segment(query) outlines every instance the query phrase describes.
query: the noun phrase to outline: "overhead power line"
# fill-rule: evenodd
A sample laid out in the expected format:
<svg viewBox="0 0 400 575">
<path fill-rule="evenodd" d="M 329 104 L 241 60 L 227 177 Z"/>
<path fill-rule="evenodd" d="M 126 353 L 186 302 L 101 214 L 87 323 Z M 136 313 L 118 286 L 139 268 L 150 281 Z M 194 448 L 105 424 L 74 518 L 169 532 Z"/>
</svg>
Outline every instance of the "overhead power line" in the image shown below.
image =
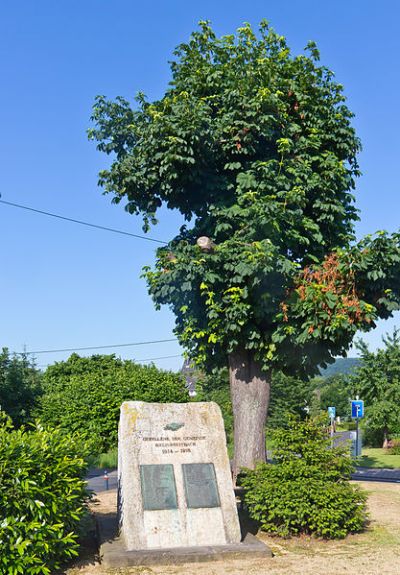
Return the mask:
<svg viewBox="0 0 400 575">
<path fill-rule="evenodd" d="M 162 360 L 172 358 L 182 357 L 182 354 L 177 354 L 173 355 L 163 356 L 150 358 L 142 359 L 132 358 L 131 360 L 135 362 L 148 362 L 158 360 Z M 52 364 L 40 364 L 42 365 L 37 365 L 37 367 L 42 368 L 47 368 L 47 367 Z"/>
<path fill-rule="evenodd" d="M 14 352 L 18 355 L 31 355 L 51 353 L 68 352 L 84 351 L 100 349 L 117 348 L 122 347 L 139 346 L 153 344 L 164 343 L 168 342 L 177 341 L 176 337 L 175 338 L 167 339 L 150 341 L 127 343 L 96 346 L 92 346 L 72 348 L 41 350 L 18 352 Z"/>
<path fill-rule="evenodd" d="M 163 356 L 150 358 L 142 359 L 132 358 L 132 361 L 139 362 L 145 362 L 159 360 L 167 359 L 171 358 L 182 357 L 182 354 L 177 354 L 173 355 Z"/>
<path fill-rule="evenodd" d="M 41 210 L 27 206 L 10 202 L 0 199 L 0 203 L 10 206 L 26 210 L 32 212 L 37 213 L 55 218 L 85 226 L 122 235 L 133 237 L 133 238 L 145 240 L 157 243 L 166 245 L 167 242 L 153 238 L 124 231 L 79 220 L 53 213 Z"/>
</svg>

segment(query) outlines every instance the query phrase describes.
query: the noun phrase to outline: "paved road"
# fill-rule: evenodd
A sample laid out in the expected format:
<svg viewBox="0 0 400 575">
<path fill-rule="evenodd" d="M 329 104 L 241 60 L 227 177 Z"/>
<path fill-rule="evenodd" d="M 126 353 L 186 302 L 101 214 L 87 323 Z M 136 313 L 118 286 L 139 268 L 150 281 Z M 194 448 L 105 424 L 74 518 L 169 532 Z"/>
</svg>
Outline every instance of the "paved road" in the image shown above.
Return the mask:
<svg viewBox="0 0 400 575">
<path fill-rule="evenodd" d="M 357 480 L 373 481 L 384 482 L 396 483 L 400 483 L 400 469 L 376 469 L 370 468 L 358 467 L 352 477 Z"/>
<path fill-rule="evenodd" d="M 91 470 L 88 475 L 88 485 L 91 490 L 97 493 L 107 490 L 107 482 L 104 477 L 104 470 L 98 469 L 100 470 Z M 117 489 L 117 471 L 115 470 L 108 473 L 108 489 Z"/>
<path fill-rule="evenodd" d="M 383 482 L 400 483 L 400 469 L 380 469 L 364 468 L 358 467 L 352 477 L 353 479 L 358 480 Z M 104 470 L 93 470 L 89 473 L 88 480 L 89 489 L 97 493 L 107 490 L 107 482 L 104 478 Z M 117 471 L 115 470 L 108 473 L 108 489 L 117 489 Z"/>
</svg>

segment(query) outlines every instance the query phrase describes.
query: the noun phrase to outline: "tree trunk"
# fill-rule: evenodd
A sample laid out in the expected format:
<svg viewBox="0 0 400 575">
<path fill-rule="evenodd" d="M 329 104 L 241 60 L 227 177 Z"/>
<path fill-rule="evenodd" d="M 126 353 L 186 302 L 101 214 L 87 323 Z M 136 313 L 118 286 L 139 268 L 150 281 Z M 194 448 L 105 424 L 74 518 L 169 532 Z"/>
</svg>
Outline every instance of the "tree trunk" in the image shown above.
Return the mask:
<svg viewBox="0 0 400 575">
<path fill-rule="evenodd" d="M 383 445 L 382 447 L 386 449 L 390 446 L 388 444 L 389 440 L 388 429 L 385 425 L 383 432 L 384 434 Z"/>
<path fill-rule="evenodd" d="M 233 476 L 234 484 L 242 467 L 253 469 L 258 461 L 266 461 L 265 426 L 270 394 L 270 372 L 263 372 L 259 363 L 255 361 L 253 354 L 249 350 L 239 349 L 229 355 L 229 372 L 234 424 L 234 447 Z"/>
</svg>

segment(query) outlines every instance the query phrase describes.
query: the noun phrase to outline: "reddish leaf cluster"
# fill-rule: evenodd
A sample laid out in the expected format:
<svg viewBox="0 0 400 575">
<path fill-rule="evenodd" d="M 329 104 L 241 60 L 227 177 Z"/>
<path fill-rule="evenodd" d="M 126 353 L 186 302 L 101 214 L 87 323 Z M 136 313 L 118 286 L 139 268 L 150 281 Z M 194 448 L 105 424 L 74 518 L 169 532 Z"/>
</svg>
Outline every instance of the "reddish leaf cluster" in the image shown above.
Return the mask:
<svg viewBox="0 0 400 575">
<path fill-rule="evenodd" d="M 371 319 L 356 291 L 355 275 L 349 266 L 344 270 L 340 265 L 338 253 L 331 253 L 324 260 L 321 266 L 310 266 L 303 269 L 298 278 L 298 282 L 294 289 L 301 302 L 313 303 L 321 311 L 325 312 L 326 321 L 324 323 L 329 324 L 334 316 L 345 316 L 349 324 L 359 324 L 364 321 L 370 323 Z M 284 322 L 289 322 L 289 304 L 283 301 L 280 305 Z M 316 326 L 312 325 L 307 329 L 311 335 L 314 331 Z"/>
</svg>

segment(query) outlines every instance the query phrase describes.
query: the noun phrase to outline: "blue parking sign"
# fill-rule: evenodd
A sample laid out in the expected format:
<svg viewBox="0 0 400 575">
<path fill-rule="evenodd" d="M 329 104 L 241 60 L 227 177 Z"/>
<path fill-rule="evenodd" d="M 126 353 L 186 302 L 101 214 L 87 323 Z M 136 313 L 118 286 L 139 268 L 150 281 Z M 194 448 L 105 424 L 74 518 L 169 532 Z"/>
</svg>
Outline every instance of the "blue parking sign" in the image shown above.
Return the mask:
<svg viewBox="0 0 400 575">
<path fill-rule="evenodd" d="M 356 419 L 365 417 L 364 416 L 364 401 L 362 400 L 355 400 L 351 401 L 351 416 L 354 420 L 355 417 Z"/>
<path fill-rule="evenodd" d="M 332 406 L 328 407 L 328 414 L 330 419 L 335 419 L 336 415 L 336 408 Z"/>
</svg>

